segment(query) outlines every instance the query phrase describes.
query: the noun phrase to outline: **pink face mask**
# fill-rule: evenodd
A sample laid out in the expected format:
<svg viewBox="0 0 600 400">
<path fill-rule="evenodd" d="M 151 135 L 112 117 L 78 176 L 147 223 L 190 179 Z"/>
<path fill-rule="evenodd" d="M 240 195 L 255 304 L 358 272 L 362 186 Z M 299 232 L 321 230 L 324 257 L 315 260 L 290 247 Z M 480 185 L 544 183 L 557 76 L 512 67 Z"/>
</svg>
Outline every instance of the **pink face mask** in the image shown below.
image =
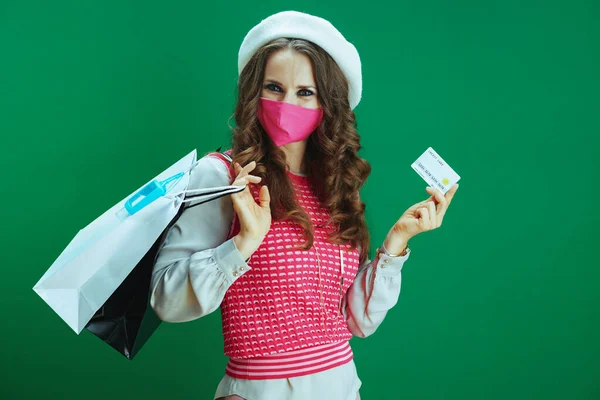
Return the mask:
<svg viewBox="0 0 600 400">
<path fill-rule="evenodd" d="M 279 101 L 272 100 L 260 97 L 259 101 L 258 110 L 258 118 L 261 124 L 269 136 L 277 146 L 281 146 L 293 142 L 301 141 L 307 138 L 316 129 L 323 119 L 323 111 L 321 108 L 317 109 L 311 109 Z"/>
</svg>

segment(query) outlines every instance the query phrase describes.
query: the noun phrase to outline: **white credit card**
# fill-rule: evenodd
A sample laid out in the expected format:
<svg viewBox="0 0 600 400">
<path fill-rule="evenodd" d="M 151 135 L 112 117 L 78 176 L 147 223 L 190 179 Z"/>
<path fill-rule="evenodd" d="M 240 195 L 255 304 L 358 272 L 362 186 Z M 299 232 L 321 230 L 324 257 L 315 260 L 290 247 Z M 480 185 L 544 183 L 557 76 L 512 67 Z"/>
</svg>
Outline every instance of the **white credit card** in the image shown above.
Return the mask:
<svg viewBox="0 0 600 400">
<path fill-rule="evenodd" d="M 410 166 L 431 186 L 439 190 L 444 194 L 456 183 L 460 180 L 460 176 L 436 153 L 431 146 Z"/>
</svg>

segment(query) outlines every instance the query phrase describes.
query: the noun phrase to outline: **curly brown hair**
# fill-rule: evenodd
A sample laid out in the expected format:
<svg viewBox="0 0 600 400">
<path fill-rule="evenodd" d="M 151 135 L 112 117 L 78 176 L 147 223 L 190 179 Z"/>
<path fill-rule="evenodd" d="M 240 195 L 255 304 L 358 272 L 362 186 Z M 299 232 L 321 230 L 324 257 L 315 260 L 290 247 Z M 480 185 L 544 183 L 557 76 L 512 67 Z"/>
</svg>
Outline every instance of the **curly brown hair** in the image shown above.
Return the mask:
<svg viewBox="0 0 600 400">
<path fill-rule="evenodd" d="M 232 158 L 242 166 L 254 160 L 257 164 L 252 174 L 262 178 L 261 183 L 268 185 L 271 198 L 271 212 L 273 220 L 289 219 L 300 225 L 304 231 L 305 243 L 298 249 L 307 250 L 312 247 L 314 239 L 310 217 L 296 201 L 292 184 L 286 172 L 288 168 L 285 153 L 270 140 L 257 118 L 257 109 L 262 89 L 266 64 L 269 56 L 278 51 L 288 48 L 305 55 L 310 59 L 316 79 L 317 96 L 324 113 L 322 122 L 309 137 L 305 154 L 306 170 L 315 194 L 330 214 L 328 223 L 337 228 L 332 231 L 326 240 L 336 244 L 350 244 L 353 249 L 360 248 L 359 264 L 365 263 L 368 257 L 370 238 L 365 216 L 365 204 L 359 199 L 359 191 L 371 172 L 371 165 L 357 154 L 361 148 L 355 115 L 350 107 L 348 97 L 348 81 L 338 65 L 328 53 L 316 44 L 305 40 L 293 38 L 277 38 L 258 49 L 240 74 L 237 88 L 238 94 L 234 115 L 236 126 L 232 128 Z"/>
</svg>

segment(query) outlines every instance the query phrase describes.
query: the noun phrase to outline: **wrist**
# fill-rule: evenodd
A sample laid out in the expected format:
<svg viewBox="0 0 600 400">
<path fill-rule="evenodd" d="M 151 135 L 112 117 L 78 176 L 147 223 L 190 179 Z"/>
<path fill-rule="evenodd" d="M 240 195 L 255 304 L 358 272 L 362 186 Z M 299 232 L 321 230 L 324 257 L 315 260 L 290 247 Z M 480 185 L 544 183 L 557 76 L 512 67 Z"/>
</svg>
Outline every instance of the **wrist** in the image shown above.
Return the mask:
<svg viewBox="0 0 600 400">
<path fill-rule="evenodd" d="M 242 235 L 244 234 L 238 234 L 234 236 L 234 243 L 236 247 L 240 252 L 245 260 L 248 260 L 260 245 L 261 241 L 254 239 L 249 239 Z"/>
<path fill-rule="evenodd" d="M 405 255 L 407 251 L 408 245 L 408 241 L 409 239 L 402 236 L 397 236 L 392 238 L 391 239 L 389 235 L 385 240 L 382 245 L 382 250 L 388 254 L 394 256 L 398 256 Z"/>
</svg>

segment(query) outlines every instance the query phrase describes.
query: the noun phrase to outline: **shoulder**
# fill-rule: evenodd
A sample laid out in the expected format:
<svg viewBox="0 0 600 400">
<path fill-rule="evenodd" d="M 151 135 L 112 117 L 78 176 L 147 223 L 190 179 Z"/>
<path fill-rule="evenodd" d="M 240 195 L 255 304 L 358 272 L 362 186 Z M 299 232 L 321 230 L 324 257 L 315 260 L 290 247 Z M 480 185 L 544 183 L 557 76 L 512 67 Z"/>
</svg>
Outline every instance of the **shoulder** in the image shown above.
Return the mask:
<svg viewBox="0 0 600 400">
<path fill-rule="evenodd" d="M 200 158 L 190 173 L 190 181 L 189 188 L 192 189 L 230 185 L 229 171 L 227 166 L 224 161 L 213 155 L 209 154 L 205 154 L 202 158 Z"/>
</svg>

